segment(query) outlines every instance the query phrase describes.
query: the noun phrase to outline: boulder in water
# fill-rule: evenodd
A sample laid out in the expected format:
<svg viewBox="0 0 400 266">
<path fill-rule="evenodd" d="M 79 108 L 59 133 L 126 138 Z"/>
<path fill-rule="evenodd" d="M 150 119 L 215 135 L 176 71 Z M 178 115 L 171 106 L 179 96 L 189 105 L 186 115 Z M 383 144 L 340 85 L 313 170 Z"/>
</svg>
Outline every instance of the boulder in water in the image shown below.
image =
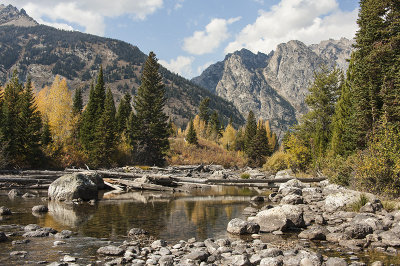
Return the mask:
<svg viewBox="0 0 400 266">
<path fill-rule="evenodd" d="M 86 174 L 80 173 L 74 173 L 62 176 L 53 182 L 49 187 L 48 192 L 48 196 L 50 200 L 63 201 L 71 201 L 77 199 L 81 199 L 87 201 L 94 199 L 98 199 L 98 188 L 96 184 Z"/>
</svg>

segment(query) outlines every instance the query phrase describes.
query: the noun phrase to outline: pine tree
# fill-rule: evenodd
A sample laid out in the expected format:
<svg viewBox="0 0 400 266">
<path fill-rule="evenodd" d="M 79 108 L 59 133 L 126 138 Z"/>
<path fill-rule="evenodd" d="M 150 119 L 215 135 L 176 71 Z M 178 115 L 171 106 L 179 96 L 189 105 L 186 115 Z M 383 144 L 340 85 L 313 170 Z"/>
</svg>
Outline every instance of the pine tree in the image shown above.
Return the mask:
<svg viewBox="0 0 400 266">
<path fill-rule="evenodd" d="M 132 111 L 131 100 L 131 95 L 127 92 L 121 100 L 118 109 L 116 117 L 117 128 L 119 134 L 123 134 L 127 130 L 127 126 L 128 120 Z"/>
<path fill-rule="evenodd" d="M 92 166 L 96 168 L 100 166 L 106 166 L 108 167 L 112 165 L 115 153 L 116 147 L 116 136 L 117 132 L 115 116 L 116 111 L 112 93 L 110 89 L 108 89 L 106 95 L 104 106 L 104 110 L 102 114 L 98 123 L 95 128 L 95 137 L 93 150 L 89 151 L 89 159 Z"/>
<path fill-rule="evenodd" d="M 253 151 L 253 142 L 257 133 L 257 123 L 253 112 L 251 111 L 250 111 L 247 118 L 247 122 L 245 127 L 244 138 L 244 150 L 247 155 L 251 155 Z"/>
<path fill-rule="evenodd" d="M 83 147 L 86 152 L 90 152 L 94 149 L 95 133 L 95 129 L 100 119 L 104 109 L 105 92 L 103 76 L 102 68 L 101 67 L 98 75 L 97 82 L 96 86 L 91 85 L 89 96 L 89 100 L 85 109 L 82 115 L 82 118 L 80 126 L 80 141 Z"/>
<path fill-rule="evenodd" d="M 186 137 L 186 141 L 190 144 L 198 145 L 196 144 L 198 144 L 197 140 L 197 136 L 195 128 L 194 130 L 193 120 L 191 119 L 189 123 L 187 132 Z"/>
<path fill-rule="evenodd" d="M 266 129 L 265 128 L 263 123 L 262 120 L 258 127 L 256 134 L 253 140 L 251 152 L 252 153 L 248 154 L 250 160 L 254 165 L 259 167 L 263 165 L 265 162 L 265 158 L 267 155 L 271 155 L 271 151 L 269 147 Z"/>
<path fill-rule="evenodd" d="M 209 117 L 209 122 L 207 126 L 207 131 L 208 129 L 207 135 L 209 139 L 216 141 L 220 138 L 222 137 L 222 130 L 221 125 L 217 111 L 213 111 L 213 112 L 210 118 Z"/>
<path fill-rule="evenodd" d="M 199 115 L 200 119 L 208 123 L 210 115 L 209 112 L 209 106 L 210 98 L 208 97 L 206 97 L 202 99 L 199 106 Z"/>
<path fill-rule="evenodd" d="M 31 167 L 38 163 L 39 159 L 41 159 L 41 132 L 42 124 L 41 115 L 37 107 L 33 93 L 31 80 L 29 77 L 26 83 L 25 88 L 21 96 L 21 109 L 19 117 L 18 126 L 18 130 L 19 134 L 18 138 L 20 139 L 19 144 L 18 151 L 21 158 L 20 160 L 26 164 L 26 166 Z"/>
<path fill-rule="evenodd" d="M 82 90 L 79 88 L 77 88 L 74 95 L 73 102 L 73 113 L 74 115 L 81 114 L 83 107 Z"/>
<path fill-rule="evenodd" d="M 41 131 L 41 144 L 42 146 L 46 146 L 50 144 L 52 142 L 52 138 L 51 133 L 50 126 L 47 120 L 45 120 L 44 122 L 43 120 L 43 125 Z"/>
<path fill-rule="evenodd" d="M 137 162 L 148 165 L 162 165 L 165 160 L 164 158 L 169 148 L 168 118 L 163 111 L 165 104 L 165 89 L 162 83 L 162 77 L 158 72 L 159 66 L 156 55 L 151 51 L 144 65 L 140 86 L 134 100 L 134 108 L 137 114 L 131 118 L 131 127 L 131 145 L 134 149 Z"/>
<path fill-rule="evenodd" d="M 6 144 L 5 152 L 10 159 L 10 163 L 14 165 L 19 163 L 17 158 L 20 156 L 19 151 L 19 147 L 21 147 L 21 136 L 19 131 L 20 127 L 18 126 L 21 107 L 21 98 L 23 91 L 23 87 L 19 80 L 17 71 L 14 71 L 13 75 L 11 79 L 6 85 L 4 92 L 3 109 L 3 140 L 2 142 Z"/>
</svg>

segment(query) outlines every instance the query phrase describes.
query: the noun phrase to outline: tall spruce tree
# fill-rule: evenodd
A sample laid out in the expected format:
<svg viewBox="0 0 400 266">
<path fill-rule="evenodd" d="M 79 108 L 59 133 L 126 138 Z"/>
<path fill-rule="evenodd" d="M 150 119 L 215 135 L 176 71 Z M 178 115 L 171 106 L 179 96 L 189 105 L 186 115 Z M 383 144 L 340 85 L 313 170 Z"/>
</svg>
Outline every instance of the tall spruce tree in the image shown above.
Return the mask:
<svg viewBox="0 0 400 266">
<path fill-rule="evenodd" d="M 20 155 L 19 153 L 21 145 L 21 136 L 19 130 L 19 118 L 21 107 L 21 101 L 23 90 L 23 85 L 19 82 L 17 70 L 16 72 L 15 70 L 11 79 L 6 85 L 4 92 L 3 113 L 3 143 L 7 145 L 4 151 L 10 159 L 10 163 L 16 166 L 20 163 L 18 159 Z"/>
<path fill-rule="evenodd" d="M 117 125 L 118 133 L 121 134 L 125 133 L 127 130 L 127 125 L 130 115 L 132 111 L 131 101 L 132 97 L 131 97 L 130 93 L 127 92 L 121 100 L 118 109 L 116 116 L 116 121 Z"/>
<path fill-rule="evenodd" d="M 197 140 L 197 136 L 196 131 L 193 124 L 193 120 L 191 119 L 188 126 L 188 131 L 186 135 L 186 141 L 190 144 L 198 145 L 196 144 L 198 144 Z"/>
<path fill-rule="evenodd" d="M 81 113 L 83 108 L 83 104 L 82 91 L 80 88 L 77 88 L 74 95 L 73 102 L 73 114 L 76 115 Z"/>
<path fill-rule="evenodd" d="M 164 85 L 162 83 L 162 77 L 158 72 L 159 66 L 156 55 L 151 51 L 144 65 L 140 86 L 134 100 L 134 108 L 136 113 L 131 120 L 131 145 L 134 149 L 135 156 L 137 162 L 148 165 L 163 165 L 165 161 L 164 157 L 169 149 L 169 141 L 168 118 L 163 110 L 166 102 Z"/>
<path fill-rule="evenodd" d="M 18 124 L 19 140 L 19 144 L 18 151 L 20 156 L 21 156 L 20 160 L 25 163 L 25 166 L 31 167 L 36 166 L 40 159 L 42 155 L 41 150 L 41 132 L 42 124 L 41 115 L 37 108 L 34 97 L 32 87 L 32 83 L 30 78 L 28 78 L 25 87 L 24 91 L 22 92 L 21 99 L 20 112 Z"/>
<path fill-rule="evenodd" d="M 82 119 L 80 125 L 80 132 L 79 134 L 80 142 L 86 152 L 90 152 L 94 149 L 95 133 L 95 129 L 102 115 L 104 109 L 105 93 L 104 83 L 103 76 L 102 68 L 101 67 L 97 78 L 97 82 L 95 88 L 92 83 L 89 95 L 89 100 L 85 109 L 82 115 Z"/>
<path fill-rule="evenodd" d="M 248 154 L 250 160 L 252 164 L 259 167 L 263 165 L 264 164 L 266 160 L 265 159 L 266 156 L 271 154 L 271 151 L 269 147 L 268 139 L 266 129 L 263 123 L 262 122 L 258 125 L 257 129 L 256 134 L 252 142 L 252 147 L 251 152 L 252 153 Z"/>
<path fill-rule="evenodd" d="M 108 88 L 104 104 L 104 109 L 99 121 L 95 128 L 95 137 L 93 150 L 89 154 L 89 158 L 91 161 L 91 165 L 96 168 L 102 166 L 108 167 L 112 165 L 115 153 L 116 147 L 116 136 L 117 132 L 115 116 L 116 111 L 112 93 Z"/>
<path fill-rule="evenodd" d="M 199 115 L 200 119 L 208 123 L 210 117 L 209 110 L 210 97 L 206 97 L 202 99 L 199 106 Z"/>
<path fill-rule="evenodd" d="M 253 148 L 254 148 L 253 144 L 255 137 L 257 133 L 257 124 L 253 111 L 250 111 L 248 115 L 244 133 L 244 150 L 247 155 L 251 155 L 253 152 Z"/>
</svg>

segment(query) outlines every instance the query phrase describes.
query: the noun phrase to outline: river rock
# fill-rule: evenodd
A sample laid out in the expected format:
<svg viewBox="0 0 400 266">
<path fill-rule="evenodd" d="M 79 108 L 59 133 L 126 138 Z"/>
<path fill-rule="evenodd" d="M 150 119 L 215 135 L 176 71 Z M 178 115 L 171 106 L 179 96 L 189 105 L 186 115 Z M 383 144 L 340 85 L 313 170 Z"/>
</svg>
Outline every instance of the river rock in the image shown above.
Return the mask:
<svg viewBox="0 0 400 266">
<path fill-rule="evenodd" d="M 285 255 L 283 258 L 283 264 L 286 265 L 302 265 L 301 263 L 303 260 L 303 265 L 312 265 L 314 266 L 321 265 L 323 260 L 321 254 L 309 251 L 303 250 L 299 250 L 296 254 L 292 255 Z"/>
<path fill-rule="evenodd" d="M 129 230 L 128 235 L 129 236 L 131 237 L 136 236 L 142 235 L 146 235 L 150 234 L 145 230 L 140 228 L 133 228 Z"/>
<path fill-rule="evenodd" d="M 283 255 L 283 251 L 277 248 L 267 248 L 262 250 L 258 253 L 261 257 L 262 258 L 273 257 L 277 257 Z"/>
<path fill-rule="evenodd" d="M 39 225 L 35 224 L 29 224 L 24 227 L 24 231 L 29 232 L 29 231 L 33 231 L 37 230 L 41 228 Z"/>
<path fill-rule="evenodd" d="M 345 230 L 345 234 L 354 239 L 360 239 L 365 238 L 368 234 L 372 234 L 373 232 L 373 230 L 371 226 L 367 224 L 359 224 L 355 223 L 355 224 L 352 223 L 347 226 Z"/>
<path fill-rule="evenodd" d="M 28 192 L 24 194 L 23 193 L 22 198 L 33 198 L 38 197 L 36 195 Z"/>
<path fill-rule="evenodd" d="M 359 211 L 361 212 L 368 213 L 375 213 L 381 211 L 383 208 L 383 206 L 379 199 L 375 199 L 375 200 L 371 202 L 367 202 L 364 206 L 361 207 Z"/>
<path fill-rule="evenodd" d="M 326 238 L 326 236 L 329 232 L 326 228 L 322 226 L 315 225 L 310 228 L 301 232 L 298 236 L 299 238 L 313 240 L 325 240 Z"/>
<path fill-rule="evenodd" d="M 8 239 L 4 232 L 0 232 L 0 242 L 4 242 L 8 240 Z"/>
<path fill-rule="evenodd" d="M 105 188 L 105 184 L 104 183 L 103 178 L 99 173 L 86 171 L 82 173 L 95 184 L 96 184 L 98 190 L 101 190 Z"/>
<path fill-rule="evenodd" d="M 21 190 L 17 189 L 13 189 L 8 192 L 8 196 L 11 198 L 20 197 L 24 194 L 23 193 Z"/>
<path fill-rule="evenodd" d="M 330 194 L 325 198 L 325 210 L 329 212 L 333 212 L 339 209 L 347 206 L 355 202 L 360 199 L 360 197 L 361 193 L 357 191 L 348 190 L 344 190 L 339 192 Z"/>
<path fill-rule="evenodd" d="M 281 204 L 288 204 L 293 205 L 302 204 L 303 202 L 303 198 L 301 196 L 297 195 L 288 195 L 286 196 L 281 199 Z"/>
<path fill-rule="evenodd" d="M 258 224 L 250 222 L 244 221 L 238 218 L 235 218 L 228 223 L 227 230 L 229 233 L 239 235 L 247 234 L 251 234 L 258 233 L 260 229 L 260 227 Z"/>
<path fill-rule="evenodd" d="M 10 209 L 4 206 L 1 206 L 0 209 L 0 216 L 5 215 L 11 215 L 12 213 Z"/>
<path fill-rule="evenodd" d="M 48 195 L 49 199 L 59 201 L 70 201 L 80 199 L 87 201 L 98 198 L 98 191 L 97 186 L 87 175 L 80 173 L 75 173 L 71 174 L 65 175 L 52 182 L 48 190 Z"/>
<path fill-rule="evenodd" d="M 201 249 L 195 249 L 190 252 L 190 253 L 185 256 L 185 259 L 195 260 L 206 261 L 209 255 L 207 252 Z"/>
<path fill-rule="evenodd" d="M 262 266 L 281 266 L 283 265 L 283 261 L 281 257 L 277 257 L 275 258 L 264 258 L 261 260 L 259 265 Z"/>
<path fill-rule="evenodd" d="M 284 183 L 280 184 L 278 192 L 280 192 L 285 188 L 292 187 L 302 189 L 310 186 L 307 184 L 303 183 L 297 179 L 292 179 Z"/>
<path fill-rule="evenodd" d="M 253 196 L 251 199 L 251 201 L 256 202 L 264 202 L 264 200 L 265 200 L 263 196 Z"/>
<path fill-rule="evenodd" d="M 275 175 L 275 179 L 286 178 L 293 178 L 293 171 L 290 169 L 285 169 L 287 170 L 282 170 L 277 172 Z"/>
<path fill-rule="evenodd" d="M 301 196 L 302 194 L 302 189 L 295 187 L 286 187 L 282 188 L 279 192 L 281 196 L 282 194 L 282 198 L 283 197 L 290 195 L 297 195 Z"/>
<path fill-rule="evenodd" d="M 44 205 L 36 205 L 38 206 L 34 206 L 32 209 L 32 212 L 37 213 L 47 213 L 48 211 L 48 207 Z"/>
<path fill-rule="evenodd" d="M 121 248 L 116 246 L 110 245 L 102 247 L 100 247 L 97 251 L 97 253 L 104 255 L 114 256 L 118 256 L 123 254 L 124 252 L 125 251 Z"/>
<path fill-rule="evenodd" d="M 243 255 L 231 255 L 233 256 L 229 256 L 223 259 L 223 265 L 227 265 L 244 266 L 250 266 L 251 264 L 247 256 Z"/>
<path fill-rule="evenodd" d="M 165 247 L 167 246 L 167 242 L 164 240 L 155 240 L 153 243 L 152 241 L 151 248 L 156 249 L 160 249 L 161 247 Z"/>
<path fill-rule="evenodd" d="M 303 211 L 301 207 L 293 205 L 282 205 L 266 210 L 264 210 L 258 213 L 253 221 L 260 225 L 260 231 L 267 232 L 271 232 L 280 230 L 281 231 L 285 231 L 292 227 L 301 228 L 305 225 L 303 217 Z"/>
<path fill-rule="evenodd" d="M 400 239 L 399 235 L 394 232 L 392 231 L 394 230 L 388 230 L 390 231 L 385 231 L 379 234 L 379 235 L 382 239 L 382 243 L 389 246 L 396 247 L 400 247 Z"/>
<path fill-rule="evenodd" d="M 219 245 L 215 243 L 213 239 L 207 239 L 204 241 L 205 247 L 206 245 L 207 251 L 211 254 L 213 254 L 219 247 Z"/>
<path fill-rule="evenodd" d="M 325 266 L 346 266 L 348 265 L 345 259 L 336 257 L 331 257 L 325 262 Z"/>
</svg>

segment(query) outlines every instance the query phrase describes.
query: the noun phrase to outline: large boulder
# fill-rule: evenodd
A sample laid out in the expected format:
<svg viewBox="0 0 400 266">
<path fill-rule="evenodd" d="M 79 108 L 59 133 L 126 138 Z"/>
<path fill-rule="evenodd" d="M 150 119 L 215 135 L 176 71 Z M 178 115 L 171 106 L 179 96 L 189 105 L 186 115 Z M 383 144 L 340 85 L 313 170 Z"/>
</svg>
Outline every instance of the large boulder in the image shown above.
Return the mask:
<svg viewBox="0 0 400 266">
<path fill-rule="evenodd" d="M 260 227 L 258 224 L 250 222 L 245 221 L 238 218 L 235 218 L 228 223 L 227 230 L 229 233 L 239 235 L 247 234 L 251 234 L 258 233 L 260 229 Z"/>
<path fill-rule="evenodd" d="M 91 179 L 88 175 L 81 173 L 74 173 L 62 176 L 53 182 L 49 187 L 48 192 L 48 196 L 50 200 L 63 201 L 71 201 L 75 199 L 81 199 L 87 201 L 94 199 L 98 200 L 98 186 Z"/>
<path fill-rule="evenodd" d="M 325 202 L 325 210 L 329 212 L 333 212 L 339 209 L 347 206 L 359 200 L 360 198 L 361 192 L 350 190 L 344 190 L 334 193 L 330 194 L 326 197 Z"/>
<path fill-rule="evenodd" d="M 284 231 L 291 228 L 300 228 L 304 227 L 303 209 L 301 207 L 293 205 L 282 205 L 276 207 L 259 212 L 256 216 L 253 221 L 260 225 L 260 231 L 265 232 L 271 232 L 279 230 Z"/>
</svg>

